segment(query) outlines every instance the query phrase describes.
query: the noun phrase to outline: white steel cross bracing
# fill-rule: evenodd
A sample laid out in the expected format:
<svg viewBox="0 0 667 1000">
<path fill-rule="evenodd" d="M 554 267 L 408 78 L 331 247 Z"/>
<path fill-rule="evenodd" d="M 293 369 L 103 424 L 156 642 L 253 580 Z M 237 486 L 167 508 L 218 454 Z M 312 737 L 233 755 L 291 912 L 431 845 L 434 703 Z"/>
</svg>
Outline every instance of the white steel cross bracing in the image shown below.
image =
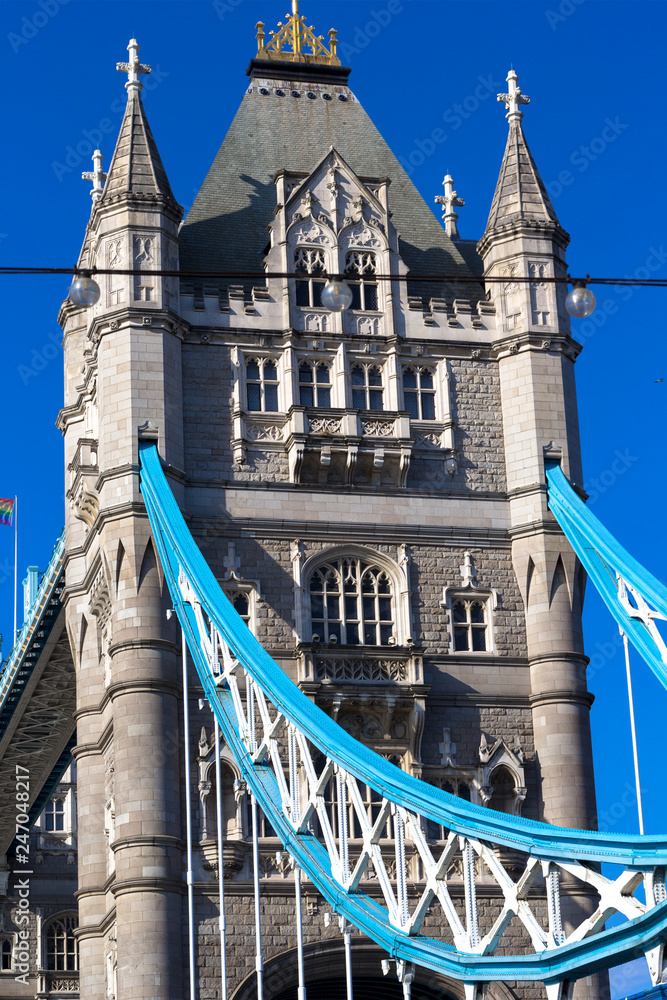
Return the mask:
<svg viewBox="0 0 667 1000">
<path fill-rule="evenodd" d="M 660 901 L 648 890 L 646 904 L 635 895 L 642 884 L 653 887 L 653 869 L 627 869 L 614 880 L 606 877 L 584 862 L 523 856 L 523 871 L 515 881 L 490 843 L 449 832 L 444 843 L 432 844 L 426 834 L 428 820 L 383 796 L 369 805 L 366 787 L 329 757 L 324 756 L 273 703 L 256 679 L 251 678 L 212 623 L 207 622 L 192 587 L 183 573 L 180 578 L 183 599 L 192 606 L 203 646 L 218 686 L 229 692 L 238 722 L 238 733 L 253 766 L 269 769 L 280 797 L 280 808 L 298 837 L 317 837 L 326 849 L 332 875 L 345 894 L 362 893 L 364 882 L 372 877 L 381 891 L 389 924 L 411 935 L 421 934 L 426 916 L 438 904 L 458 952 L 481 956 L 494 955 L 514 917 L 520 919 L 536 955 L 565 946 L 597 933 L 612 914 L 619 913 L 632 920 Z M 577 881 L 584 892 L 590 887 L 600 896 L 596 911 L 566 935 L 562 929 L 560 871 L 569 875 L 568 895 Z M 477 892 L 479 882 L 496 884 L 503 902 L 492 926 L 482 931 Z M 463 881 L 465 922 L 458 913 L 449 889 Z M 417 865 L 421 873 L 420 894 L 415 895 Z M 652 954 L 655 972 L 662 961 Z"/>
</svg>

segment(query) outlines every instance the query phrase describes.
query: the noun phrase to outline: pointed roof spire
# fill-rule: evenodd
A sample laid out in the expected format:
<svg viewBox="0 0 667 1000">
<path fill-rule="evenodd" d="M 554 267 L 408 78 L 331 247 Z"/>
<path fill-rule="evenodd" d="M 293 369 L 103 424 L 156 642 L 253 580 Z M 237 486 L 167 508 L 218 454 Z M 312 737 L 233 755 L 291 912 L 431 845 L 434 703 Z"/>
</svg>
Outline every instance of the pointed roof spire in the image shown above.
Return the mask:
<svg viewBox="0 0 667 1000">
<path fill-rule="evenodd" d="M 522 130 L 520 105 L 529 103 L 530 98 L 522 94 L 517 84 L 518 76 L 512 69 L 507 77 L 508 93 L 498 94 L 497 99 L 505 104 L 508 110 L 509 134 L 486 228 L 486 233 L 511 222 L 526 221 L 559 224 L 556 214 L 534 161 Z"/>
<path fill-rule="evenodd" d="M 446 174 L 443 180 L 444 195 L 435 196 L 435 203 L 443 205 L 443 223 L 448 236 L 452 238 L 458 239 L 459 235 L 457 225 L 458 215 L 455 211 L 455 207 L 463 207 L 465 203 L 464 199 L 459 198 L 457 193 L 454 189 L 454 183 L 451 174 Z"/>
<path fill-rule="evenodd" d="M 128 100 L 118 139 L 109 170 L 101 202 L 106 203 L 120 196 L 160 197 L 180 211 L 173 194 L 144 110 L 140 95 L 142 85 L 138 75 L 150 73 L 151 68 L 140 63 L 138 55 L 139 47 L 135 39 L 131 39 L 128 47 L 131 57 L 129 63 L 117 63 L 117 69 L 128 74 L 127 90 Z"/>
</svg>

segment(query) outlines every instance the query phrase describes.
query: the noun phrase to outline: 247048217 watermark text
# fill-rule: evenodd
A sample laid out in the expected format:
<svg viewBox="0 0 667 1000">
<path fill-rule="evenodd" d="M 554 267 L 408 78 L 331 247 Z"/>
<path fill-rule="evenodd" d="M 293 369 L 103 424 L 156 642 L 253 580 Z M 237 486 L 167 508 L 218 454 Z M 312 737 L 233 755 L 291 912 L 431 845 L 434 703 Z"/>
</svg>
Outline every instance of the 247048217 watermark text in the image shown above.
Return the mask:
<svg viewBox="0 0 667 1000">
<path fill-rule="evenodd" d="M 29 815 L 30 784 L 29 777 L 29 768 L 16 764 L 16 788 L 15 792 L 16 826 L 15 879 L 14 890 L 17 898 L 15 922 L 18 927 L 16 948 L 14 959 L 15 981 L 28 985 L 30 969 L 30 877 L 33 873 L 30 868 Z"/>
</svg>

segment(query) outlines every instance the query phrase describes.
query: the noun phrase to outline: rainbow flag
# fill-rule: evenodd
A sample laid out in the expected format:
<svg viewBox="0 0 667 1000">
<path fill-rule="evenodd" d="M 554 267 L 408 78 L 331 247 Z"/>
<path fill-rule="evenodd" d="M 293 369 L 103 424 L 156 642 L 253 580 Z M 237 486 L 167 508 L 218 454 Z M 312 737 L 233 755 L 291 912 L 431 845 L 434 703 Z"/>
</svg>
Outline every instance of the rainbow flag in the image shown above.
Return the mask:
<svg viewBox="0 0 667 1000">
<path fill-rule="evenodd" d="M 0 498 L 0 524 L 5 525 L 10 525 L 12 524 L 15 501 L 14 499 Z"/>
</svg>

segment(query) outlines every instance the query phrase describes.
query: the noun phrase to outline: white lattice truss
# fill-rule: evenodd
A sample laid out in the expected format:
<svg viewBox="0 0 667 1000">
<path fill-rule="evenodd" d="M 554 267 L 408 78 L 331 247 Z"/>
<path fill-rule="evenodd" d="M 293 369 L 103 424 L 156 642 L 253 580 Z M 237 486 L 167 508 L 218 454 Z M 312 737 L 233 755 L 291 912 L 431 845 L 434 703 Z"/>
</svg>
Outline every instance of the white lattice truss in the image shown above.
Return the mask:
<svg viewBox="0 0 667 1000">
<path fill-rule="evenodd" d="M 209 622 L 183 573 L 178 583 L 184 601 L 193 607 L 200 645 L 210 664 L 218 686 L 229 689 L 238 721 L 238 733 L 253 766 L 269 766 L 279 789 L 282 811 L 297 835 L 317 833 L 328 854 L 332 876 L 347 894 L 362 893 L 362 881 L 377 878 L 390 925 L 412 936 L 422 933 L 426 919 L 438 906 L 450 932 L 444 936 L 459 952 L 474 956 L 494 955 L 515 916 L 521 923 L 527 947 L 538 953 L 573 944 L 602 930 L 606 921 L 616 913 L 632 920 L 665 899 L 665 868 L 626 868 L 615 878 L 604 877 L 593 864 L 536 858 L 514 851 L 504 865 L 493 844 L 445 830 L 435 845 L 427 835 L 427 819 L 382 796 L 373 805 L 372 816 L 360 782 L 331 759 L 323 756 L 274 705 L 234 656 L 216 628 Z M 494 882 L 501 894 L 502 903 L 490 927 L 478 907 L 477 890 L 480 878 L 485 883 Z M 565 896 L 590 900 L 589 913 L 574 927 L 564 930 L 568 909 Z M 662 980 L 664 944 L 646 954 L 654 983 Z M 556 997 L 562 994 L 562 982 L 546 988 Z M 360 834 L 361 846 L 356 847 L 353 823 Z M 646 903 L 635 895 L 643 885 Z M 517 879 L 508 872 L 521 869 Z M 463 880 L 463 908 L 459 900 Z"/>
</svg>

